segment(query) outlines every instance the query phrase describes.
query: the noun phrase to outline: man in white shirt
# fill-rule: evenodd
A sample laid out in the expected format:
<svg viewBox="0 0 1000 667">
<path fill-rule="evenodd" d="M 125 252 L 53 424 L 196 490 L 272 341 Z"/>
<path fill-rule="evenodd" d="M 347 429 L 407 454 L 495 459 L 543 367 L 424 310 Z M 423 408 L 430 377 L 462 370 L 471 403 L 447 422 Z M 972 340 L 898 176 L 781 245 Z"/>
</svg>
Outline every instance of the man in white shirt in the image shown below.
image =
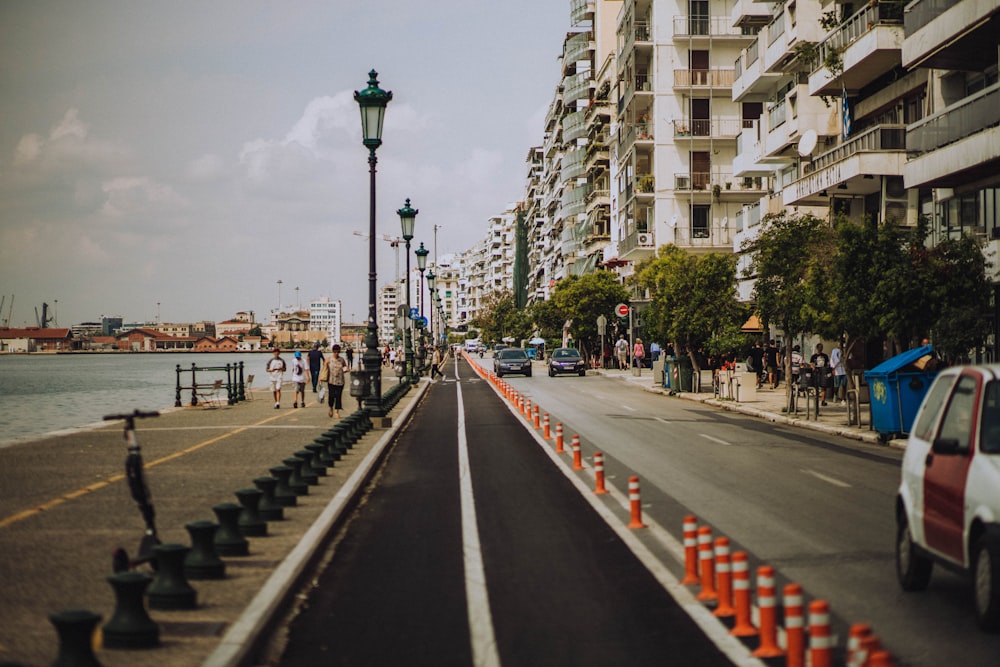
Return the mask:
<svg viewBox="0 0 1000 667">
<path fill-rule="evenodd" d="M 284 374 L 286 368 L 284 360 L 281 358 L 279 348 L 275 347 L 273 350 L 274 355 L 267 364 L 266 369 L 270 379 L 270 383 L 275 402 L 275 409 L 280 408 L 281 387 Z"/>
</svg>

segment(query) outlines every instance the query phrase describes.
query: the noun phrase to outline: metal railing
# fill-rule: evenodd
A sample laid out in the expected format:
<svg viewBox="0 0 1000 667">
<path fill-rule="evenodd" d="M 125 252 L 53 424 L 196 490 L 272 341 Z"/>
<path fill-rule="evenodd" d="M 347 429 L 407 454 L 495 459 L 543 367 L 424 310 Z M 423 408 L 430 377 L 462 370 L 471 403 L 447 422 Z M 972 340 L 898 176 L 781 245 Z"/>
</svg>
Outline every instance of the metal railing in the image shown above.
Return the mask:
<svg viewBox="0 0 1000 667">
<path fill-rule="evenodd" d="M 905 145 L 906 127 L 901 125 L 879 125 L 871 128 L 846 141 L 834 148 L 813 158 L 813 171 L 818 171 L 859 152 L 898 151 L 905 151 Z"/>
<path fill-rule="evenodd" d="M 735 80 L 735 69 L 712 68 L 714 69 L 674 69 L 674 87 L 732 87 Z"/>
<path fill-rule="evenodd" d="M 826 66 L 828 58 L 834 51 L 839 54 L 863 35 L 875 27 L 881 25 L 903 26 L 903 11 L 904 3 L 883 0 L 874 4 L 868 5 L 843 22 L 838 29 L 819 44 L 817 51 L 817 58 L 813 68 L 813 74 Z"/>
<path fill-rule="evenodd" d="M 1000 121 L 1000 82 L 959 101 L 937 113 L 910 126 L 906 136 L 906 150 L 921 153 L 937 149 L 962 139 L 984 128 L 996 126 Z"/>
<path fill-rule="evenodd" d="M 233 405 L 241 401 L 246 400 L 244 374 L 244 363 L 243 361 L 223 366 L 204 366 L 200 367 L 193 363 L 189 369 L 176 365 L 175 407 L 182 407 L 182 392 L 191 391 L 191 406 L 198 406 L 198 394 L 214 386 L 214 382 L 199 382 L 197 376 L 199 372 L 219 373 L 225 371 L 225 385 L 228 405 Z M 190 372 L 190 382 L 182 385 L 182 375 Z"/>
</svg>

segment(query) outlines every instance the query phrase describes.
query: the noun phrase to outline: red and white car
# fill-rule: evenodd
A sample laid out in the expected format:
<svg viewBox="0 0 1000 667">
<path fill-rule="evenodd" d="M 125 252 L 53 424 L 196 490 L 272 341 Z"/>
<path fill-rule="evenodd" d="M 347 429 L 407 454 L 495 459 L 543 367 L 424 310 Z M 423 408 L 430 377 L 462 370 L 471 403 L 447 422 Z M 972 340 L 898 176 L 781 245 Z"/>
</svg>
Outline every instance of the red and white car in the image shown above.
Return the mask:
<svg viewBox="0 0 1000 667">
<path fill-rule="evenodd" d="M 910 434 L 902 466 L 902 477 L 896 504 L 897 531 L 896 548 L 896 570 L 901 587 L 908 591 L 922 590 L 928 585 L 935 562 L 966 572 L 972 578 L 974 603 L 977 620 L 982 629 L 993 632 L 1000 630 L 1000 365 L 951 367 L 938 374 L 922 402 Z"/>
</svg>

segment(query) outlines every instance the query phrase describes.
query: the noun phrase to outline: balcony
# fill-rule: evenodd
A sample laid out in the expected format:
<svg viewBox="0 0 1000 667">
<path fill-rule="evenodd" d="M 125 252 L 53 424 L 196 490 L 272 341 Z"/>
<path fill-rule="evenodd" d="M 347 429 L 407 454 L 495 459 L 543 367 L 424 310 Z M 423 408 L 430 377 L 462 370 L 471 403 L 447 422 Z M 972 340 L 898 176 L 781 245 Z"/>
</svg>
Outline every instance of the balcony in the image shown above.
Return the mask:
<svg viewBox="0 0 1000 667">
<path fill-rule="evenodd" d="M 782 184 L 782 203 L 786 206 L 807 203 L 825 203 L 830 192 L 848 195 L 867 195 L 879 190 L 879 179 L 872 177 L 876 175 L 888 175 L 901 176 L 906 162 L 905 135 L 905 126 L 889 124 L 875 126 L 861 132 L 833 149 L 817 156 L 807 165 L 803 177 Z"/>
<path fill-rule="evenodd" d="M 672 241 L 666 241 L 683 248 L 693 248 L 707 250 L 718 250 L 726 252 L 731 251 L 733 243 L 733 238 L 737 230 L 735 224 L 735 220 L 732 224 L 726 217 L 706 227 L 697 227 L 687 224 L 679 224 L 671 229 L 673 236 Z"/>
<path fill-rule="evenodd" d="M 793 63 L 797 57 L 797 44 L 801 42 L 815 42 L 823 39 L 824 31 L 820 23 L 820 14 L 821 6 L 819 2 L 796 3 L 794 17 L 788 4 L 761 33 L 761 44 L 763 48 L 763 69 L 774 75 L 796 69 Z"/>
<path fill-rule="evenodd" d="M 571 0 L 571 19 L 575 25 L 589 19 L 593 14 L 595 10 L 595 0 Z"/>
<path fill-rule="evenodd" d="M 585 136 L 587 132 L 586 121 L 586 111 L 577 111 L 572 113 L 567 114 L 563 119 L 562 137 L 564 142 L 569 143 Z"/>
<path fill-rule="evenodd" d="M 586 70 L 564 78 L 563 87 L 563 98 L 568 108 L 573 101 L 580 100 L 589 100 L 591 96 L 592 78 L 593 72 Z"/>
<path fill-rule="evenodd" d="M 766 43 L 768 33 L 766 26 L 758 35 L 741 53 L 735 62 L 732 96 L 734 101 L 741 101 L 750 96 L 760 97 L 768 94 L 775 84 L 783 75 L 779 73 L 770 73 L 765 69 L 763 60 L 760 56 L 760 45 Z"/>
<path fill-rule="evenodd" d="M 580 61 L 585 61 L 590 62 L 592 53 L 595 48 L 595 43 L 591 37 L 591 32 L 584 32 L 572 36 L 567 39 L 566 43 L 564 59 L 564 67 L 569 67 Z"/>
<path fill-rule="evenodd" d="M 737 151 L 732 163 L 734 176 L 738 177 L 751 176 L 770 176 L 774 168 L 768 164 L 763 152 L 764 143 L 761 138 L 761 129 L 760 122 L 755 120 L 746 125 L 737 139 Z"/>
<path fill-rule="evenodd" d="M 675 190 L 679 192 L 712 194 L 716 199 L 742 199 L 746 197 L 731 197 L 735 195 L 741 195 L 752 194 L 755 198 L 760 196 L 765 189 L 766 179 L 759 177 L 736 177 L 730 172 L 717 170 L 709 172 L 675 173 Z"/>
<path fill-rule="evenodd" d="M 652 48 L 651 32 L 649 22 L 636 20 L 631 27 L 626 27 L 619 36 L 619 47 L 617 53 L 617 58 L 622 63 L 625 59 L 623 56 L 634 49 L 638 50 L 640 49 L 644 50 Z"/>
<path fill-rule="evenodd" d="M 713 93 L 724 94 L 727 98 L 731 96 L 735 75 L 735 68 L 713 68 L 711 69 L 674 69 L 673 88 Z"/>
<path fill-rule="evenodd" d="M 819 136 L 834 136 L 840 134 L 840 122 L 839 105 L 827 105 L 821 98 L 810 96 L 806 84 L 800 84 L 785 91 L 778 99 L 768 103 L 766 112 L 767 122 L 767 132 L 765 140 L 764 155 L 770 158 L 778 158 L 788 154 L 788 149 L 799 141 L 803 132 L 810 129 L 815 130 Z"/>
<path fill-rule="evenodd" d="M 981 71 L 996 62 L 996 35 L 1000 33 L 1000 2 L 996 0 L 917 0 L 910 3 L 904 15 L 906 37 L 902 49 L 902 65 L 908 69 L 919 67 Z"/>
<path fill-rule="evenodd" d="M 730 24 L 737 27 L 756 29 L 768 23 L 772 17 L 771 5 L 753 0 L 735 0 L 730 16 Z"/>
<path fill-rule="evenodd" d="M 702 119 L 692 119 L 688 118 L 672 121 L 675 140 L 689 140 L 693 142 L 702 139 L 713 139 L 717 140 L 726 139 L 735 140 L 742 128 L 742 119 L 734 117 L 728 118 Z"/>
<path fill-rule="evenodd" d="M 705 38 L 706 42 L 710 38 L 714 41 L 726 40 L 749 41 L 755 37 L 755 30 L 732 25 L 730 16 L 710 16 L 684 15 L 673 17 L 673 38 Z"/>
<path fill-rule="evenodd" d="M 618 242 L 618 255 L 620 259 L 626 260 L 634 262 L 654 256 L 655 250 L 655 238 L 653 232 L 640 231 L 634 229 Z"/>
<path fill-rule="evenodd" d="M 809 77 L 809 91 L 811 95 L 837 95 L 845 86 L 848 91 L 856 91 L 899 64 L 904 37 L 903 16 L 903 3 L 883 0 L 872 5 L 868 5 L 843 22 L 840 26 L 818 45 L 816 59 Z"/>
<path fill-rule="evenodd" d="M 581 177 L 585 174 L 584 163 L 586 152 L 583 147 L 578 147 L 566 152 L 563 157 L 561 178 L 565 181 Z"/>
<path fill-rule="evenodd" d="M 951 187 L 975 181 L 985 176 L 997 174 L 1000 156 L 1000 84 L 994 84 L 909 127 L 906 137 L 906 150 L 919 155 L 906 164 L 904 171 L 906 187 Z"/>
</svg>

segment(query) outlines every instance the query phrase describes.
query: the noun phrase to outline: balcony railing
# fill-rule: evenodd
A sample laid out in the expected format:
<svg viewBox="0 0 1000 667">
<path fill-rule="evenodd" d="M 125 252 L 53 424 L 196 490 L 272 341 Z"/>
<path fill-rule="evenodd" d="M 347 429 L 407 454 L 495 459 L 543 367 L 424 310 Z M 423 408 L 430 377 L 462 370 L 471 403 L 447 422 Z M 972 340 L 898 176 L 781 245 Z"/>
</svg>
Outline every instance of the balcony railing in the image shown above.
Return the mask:
<svg viewBox="0 0 1000 667">
<path fill-rule="evenodd" d="M 714 187 L 718 186 L 720 195 L 731 192 L 761 192 L 764 188 L 764 179 L 760 177 L 744 177 L 734 178 L 732 172 L 713 171 L 709 172 L 675 173 L 675 190 L 680 191 L 714 191 Z"/>
<path fill-rule="evenodd" d="M 878 25 L 892 25 L 903 26 L 903 8 L 905 3 L 882 0 L 866 6 L 843 22 L 837 30 L 818 45 L 817 58 L 813 68 L 813 74 L 827 65 L 827 61 L 835 54 L 840 54 L 860 37 Z"/>
<path fill-rule="evenodd" d="M 674 87 L 720 87 L 731 88 L 735 80 L 735 70 L 731 69 L 716 68 L 712 69 L 674 69 Z"/>
<path fill-rule="evenodd" d="M 564 59 L 567 65 L 578 61 L 589 60 L 589 53 L 594 47 L 594 43 L 588 31 L 583 33 L 579 33 L 567 39 Z"/>
<path fill-rule="evenodd" d="M 730 16 L 714 16 L 688 15 L 686 16 L 674 16 L 673 25 L 673 36 L 678 37 L 695 37 L 699 36 L 726 37 L 752 37 L 753 33 L 744 28 L 732 26 Z"/>
<path fill-rule="evenodd" d="M 681 247 L 731 247 L 733 236 L 735 232 L 735 222 L 731 230 L 729 223 L 724 227 L 720 224 L 705 226 L 677 226 L 674 230 L 674 244 Z"/>
<path fill-rule="evenodd" d="M 672 121 L 673 125 L 675 138 L 707 137 L 735 139 L 742 130 L 742 120 L 738 118 L 720 118 L 716 119 L 685 119 Z"/>
<path fill-rule="evenodd" d="M 904 15 L 904 19 L 906 34 L 913 34 L 956 5 L 955 0 L 920 0 L 910 3 L 908 10 Z"/>
<path fill-rule="evenodd" d="M 572 101 L 582 99 L 589 99 L 593 72 L 588 70 L 565 77 L 563 96 L 565 100 Z"/>
<path fill-rule="evenodd" d="M 921 153 L 937 149 L 962 139 L 984 128 L 996 126 L 1000 121 L 1000 82 L 974 94 L 911 126 L 906 136 L 906 150 Z"/>
<path fill-rule="evenodd" d="M 906 127 L 901 125 L 879 125 L 871 128 L 850 139 L 838 146 L 814 158 L 813 163 L 814 171 L 818 171 L 859 152 L 901 151 L 905 150 L 905 143 Z"/>
<path fill-rule="evenodd" d="M 571 0 L 571 20 L 575 22 L 586 20 L 587 16 L 594 12 L 595 4 L 595 0 Z"/>
</svg>

